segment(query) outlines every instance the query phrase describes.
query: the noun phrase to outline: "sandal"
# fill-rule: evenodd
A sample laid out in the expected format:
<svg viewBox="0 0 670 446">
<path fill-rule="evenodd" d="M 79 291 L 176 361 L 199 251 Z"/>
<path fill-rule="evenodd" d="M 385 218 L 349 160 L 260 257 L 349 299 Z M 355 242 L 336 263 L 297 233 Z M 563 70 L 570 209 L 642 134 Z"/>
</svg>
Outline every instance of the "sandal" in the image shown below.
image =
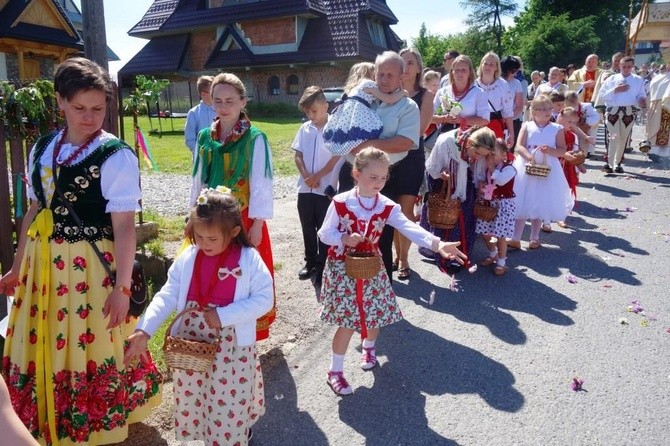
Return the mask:
<svg viewBox="0 0 670 446">
<path fill-rule="evenodd" d="M 374 368 L 378 363 L 376 357 L 376 351 L 375 347 L 367 348 L 363 347 L 362 349 L 363 351 L 361 359 L 361 363 L 360 365 L 363 370 L 370 370 Z"/>
<path fill-rule="evenodd" d="M 398 271 L 399 266 L 399 262 L 398 260 L 394 260 L 392 264 L 392 271 Z"/>
<path fill-rule="evenodd" d="M 552 229 L 550 224 L 543 224 L 541 228 L 542 231 L 546 233 L 552 233 Z"/>
<path fill-rule="evenodd" d="M 529 243 L 529 249 L 536 250 L 534 249 L 539 249 L 541 246 L 539 240 L 531 240 Z"/>
<path fill-rule="evenodd" d="M 564 229 L 569 227 L 567 223 L 564 221 L 560 221 L 556 223 L 558 224 L 557 225 L 562 228 L 564 228 Z"/>
<path fill-rule="evenodd" d="M 353 389 L 352 388 L 343 376 L 343 372 L 327 372 L 327 382 L 330 387 L 336 395 L 341 396 L 349 395 L 353 393 Z"/>
<path fill-rule="evenodd" d="M 497 257 L 487 257 L 478 264 L 481 266 L 489 266 L 495 263 L 497 259 Z"/>
<path fill-rule="evenodd" d="M 506 242 L 509 250 L 517 250 L 521 248 L 521 242 L 516 240 L 508 239 Z"/>
<path fill-rule="evenodd" d="M 493 272 L 496 276 L 500 276 L 504 275 L 507 271 L 507 267 L 499 265 L 496 265 L 493 270 Z"/>
<path fill-rule="evenodd" d="M 398 269 L 397 278 L 400 280 L 405 280 L 410 278 L 411 272 L 410 268 L 406 267 L 407 268 L 402 268 Z"/>
</svg>

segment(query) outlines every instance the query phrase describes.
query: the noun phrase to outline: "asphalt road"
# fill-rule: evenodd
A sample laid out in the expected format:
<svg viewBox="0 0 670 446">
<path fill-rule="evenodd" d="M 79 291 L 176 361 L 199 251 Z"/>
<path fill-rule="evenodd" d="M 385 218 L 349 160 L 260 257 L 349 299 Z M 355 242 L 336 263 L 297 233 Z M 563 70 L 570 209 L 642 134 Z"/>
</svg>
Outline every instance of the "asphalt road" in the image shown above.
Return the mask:
<svg viewBox="0 0 670 446">
<path fill-rule="evenodd" d="M 520 251 L 508 254 L 509 273 L 497 278 L 486 268 L 458 274 L 460 292 L 449 291 L 449 278 L 412 251 L 410 262 L 414 273 L 408 281 L 393 283 L 405 320 L 383 329 L 377 344 L 380 366 L 367 373 L 359 369 L 360 341 L 354 337 L 345 362 L 345 372 L 355 391 L 350 397 L 336 397 L 325 382 L 334 327 L 325 325 L 290 349 L 274 349 L 264 365 L 267 411 L 254 428 L 254 445 L 670 445 L 670 304 L 667 297 L 670 284 L 670 173 L 637 152 L 626 155 L 625 175 L 606 175 L 599 171 L 603 161 L 589 160 L 578 190 L 578 205 L 568 221 L 571 227 L 540 236 L 543 247 L 535 252 L 527 249 L 528 228 Z M 637 314 L 626 310 L 637 299 L 645 314 Z M 572 391 L 573 377 L 584 381 L 582 391 Z M 313 306 L 315 295 L 310 292 L 298 297 Z M 473 259 L 484 258 L 483 245 L 479 244 Z M 428 303 L 430 290 L 437 292 L 433 306 Z M 640 138 L 640 127 L 635 130 L 633 147 Z M 602 140 L 596 153 L 603 154 Z"/>
</svg>

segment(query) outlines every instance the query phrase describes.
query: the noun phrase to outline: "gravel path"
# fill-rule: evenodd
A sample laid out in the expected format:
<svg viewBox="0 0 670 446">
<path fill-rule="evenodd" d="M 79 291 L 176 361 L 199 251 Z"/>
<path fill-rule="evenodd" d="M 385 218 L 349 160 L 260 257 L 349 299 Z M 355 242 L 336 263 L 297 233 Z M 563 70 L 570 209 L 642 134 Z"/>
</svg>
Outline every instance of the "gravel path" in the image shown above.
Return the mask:
<svg viewBox="0 0 670 446">
<path fill-rule="evenodd" d="M 188 211 L 188 202 L 191 186 L 191 175 L 170 174 L 157 172 L 143 175 L 142 179 L 143 199 L 143 206 L 165 216 L 186 215 Z M 295 200 L 296 196 L 296 189 L 297 175 L 290 176 L 274 177 L 274 194 L 275 202 L 280 202 Z"/>
</svg>

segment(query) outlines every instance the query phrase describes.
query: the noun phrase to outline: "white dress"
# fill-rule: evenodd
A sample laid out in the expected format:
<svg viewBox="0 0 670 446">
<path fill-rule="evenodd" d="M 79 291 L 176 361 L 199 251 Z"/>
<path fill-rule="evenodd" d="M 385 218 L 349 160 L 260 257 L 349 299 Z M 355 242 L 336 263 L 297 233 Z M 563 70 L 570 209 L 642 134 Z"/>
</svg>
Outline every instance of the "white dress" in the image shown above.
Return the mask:
<svg viewBox="0 0 670 446">
<path fill-rule="evenodd" d="M 351 90 L 348 96 L 333 112 L 323 130 L 323 136 L 326 147 L 335 155 L 340 156 L 348 154 L 353 148 L 365 141 L 372 139 L 378 139 L 383 129 L 382 121 L 377 114 L 370 106 L 375 98 L 371 95 L 364 92 L 362 88 L 376 88 L 376 82 L 367 79 L 360 82 L 355 88 Z"/>
<path fill-rule="evenodd" d="M 540 219 L 544 221 L 561 221 L 570 213 L 574 205 L 574 201 L 560 163 L 559 159 L 553 156 L 543 154 L 537 148 L 543 145 L 551 147 L 556 147 L 556 135 L 563 128 L 559 125 L 552 122 L 541 128 L 533 121 L 524 122 L 527 134 L 526 148 L 534 157 L 536 164 L 546 164 L 552 169 L 547 177 L 528 175 L 525 170 L 526 161 L 518 155 L 513 164 L 517 172 L 514 185 L 514 190 L 516 198 L 517 219 Z"/>
</svg>

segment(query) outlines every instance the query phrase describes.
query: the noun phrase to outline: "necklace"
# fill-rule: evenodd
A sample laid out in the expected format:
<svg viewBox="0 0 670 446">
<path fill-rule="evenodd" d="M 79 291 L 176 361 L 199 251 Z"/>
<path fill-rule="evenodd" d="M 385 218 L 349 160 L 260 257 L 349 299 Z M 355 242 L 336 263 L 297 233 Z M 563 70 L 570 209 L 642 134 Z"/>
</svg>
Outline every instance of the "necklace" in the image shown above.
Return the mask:
<svg viewBox="0 0 670 446">
<path fill-rule="evenodd" d="M 358 203 L 361 207 L 362 208 L 367 211 L 372 211 L 376 206 L 378 202 L 379 198 L 379 194 L 375 194 L 375 199 L 371 207 L 366 207 L 362 202 L 358 193 L 358 188 L 356 188 L 355 193 L 356 198 Z"/>
<path fill-rule="evenodd" d="M 59 155 L 62 148 L 63 142 L 67 135 L 67 127 L 65 127 L 63 131 L 62 135 L 54 149 L 53 156 L 58 166 L 69 166 L 70 162 L 77 158 L 84 150 L 88 148 L 97 137 L 101 134 L 102 130 L 98 129 L 90 138 L 81 145 L 71 154 L 62 162 L 58 162 L 57 159 Z"/>
</svg>

